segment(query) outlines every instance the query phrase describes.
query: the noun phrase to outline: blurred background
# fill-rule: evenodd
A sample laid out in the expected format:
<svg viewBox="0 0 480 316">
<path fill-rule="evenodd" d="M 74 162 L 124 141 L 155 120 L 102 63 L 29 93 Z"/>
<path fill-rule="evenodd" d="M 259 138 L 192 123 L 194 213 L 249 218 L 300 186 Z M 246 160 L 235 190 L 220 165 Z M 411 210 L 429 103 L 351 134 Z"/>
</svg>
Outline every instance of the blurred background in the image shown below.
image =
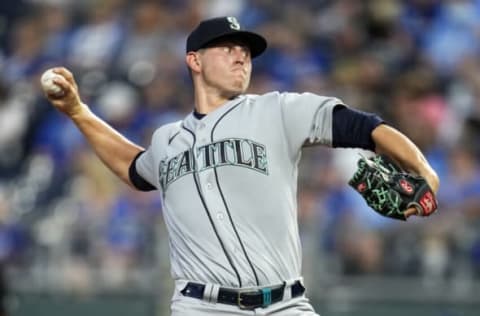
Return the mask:
<svg viewBox="0 0 480 316">
<path fill-rule="evenodd" d="M 262 33 L 270 41 L 267 53 L 255 60 L 250 93 L 263 93 L 271 90 L 309 92 L 338 97 L 351 106 L 380 114 L 388 123 L 405 133 L 420 147 L 441 177 L 440 210 L 430 218 L 397 222 L 377 216 L 347 184 L 359 156 L 355 150 L 313 148 L 304 150 L 299 182 L 299 221 L 304 252 L 304 273 L 310 299 L 321 315 L 480 315 L 480 113 L 480 0 L 336 0 L 307 0 L 285 1 L 263 0 L 171 0 L 156 1 L 110 0 L 1 0 L 0 7 L 0 294 L 4 306 L 0 315 L 168 315 L 172 286 L 168 258 L 168 245 L 159 194 L 134 192 L 114 178 L 93 154 L 71 122 L 52 108 L 40 92 L 39 77 L 46 68 L 63 64 L 74 72 L 84 101 L 100 116 L 130 139 L 147 147 L 152 133 L 159 125 L 184 118 L 193 108 L 192 89 L 184 61 L 185 38 L 201 19 L 222 15 L 235 15 L 243 25 Z"/>
</svg>

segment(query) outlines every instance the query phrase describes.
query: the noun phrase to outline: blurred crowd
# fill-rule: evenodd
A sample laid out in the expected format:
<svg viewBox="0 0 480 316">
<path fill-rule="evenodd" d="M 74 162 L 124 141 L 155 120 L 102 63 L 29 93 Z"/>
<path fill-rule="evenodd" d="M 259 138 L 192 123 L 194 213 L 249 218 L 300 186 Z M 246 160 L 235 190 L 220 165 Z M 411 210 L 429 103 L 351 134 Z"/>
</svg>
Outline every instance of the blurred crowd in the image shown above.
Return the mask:
<svg viewBox="0 0 480 316">
<path fill-rule="evenodd" d="M 204 18 L 223 15 L 237 16 L 242 24 L 263 34 L 270 41 L 267 53 L 255 60 L 250 93 L 263 93 L 271 90 L 309 92 L 339 97 L 350 106 L 379 114 L 390 124 L 409 136 L 422 150 L 441 178 L 438 213 L 427 219 L 416 218 L 405 223 L 382 218 L 367 207 L 359 195 L 346 185 L 359 157 L 357 149 L 306 148 L 301 165 L 298 202 L 306 275 L 343 275 L 408 276 L 440 281 L 480 279 L 480 101 L 480 0 L 298 0 L 281 3 L 273 0 L 84 0 L 0 1 L 0 259 L 3 266 L 26 279 L 67 290 L 91 291 L 102 287 L 116 289 L 152 282 L 152 276 L 168 280 L 168 242 L 163 222 L 160 195 L 134 192 L 112 176 L 94 155 L 72 123 L 49 105 L 39 88 L 39 76 L 50 66 L 66 66 L 74 73 L 83 99 L 96 113 L 130 139 L 148 147 L 152 132 L 164 123 L 181 119 L 193 109 L 192 88 L 184 60 L 186 35 Z"/>
</svg>

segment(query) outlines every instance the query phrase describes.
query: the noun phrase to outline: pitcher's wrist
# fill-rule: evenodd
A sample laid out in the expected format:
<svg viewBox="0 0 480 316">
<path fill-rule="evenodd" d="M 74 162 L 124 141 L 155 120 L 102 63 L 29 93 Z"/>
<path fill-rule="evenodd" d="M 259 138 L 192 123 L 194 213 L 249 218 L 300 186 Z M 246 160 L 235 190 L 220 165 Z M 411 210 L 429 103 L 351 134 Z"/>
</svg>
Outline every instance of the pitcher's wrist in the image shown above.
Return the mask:
<svg viewBox="0 0 480 316">
<path fill-rule="evenodd" d="M 89 114 L 90 112 L 89 106 L 84 103 L 80 102 L 79 104 L 75 106 L 72 110 L 67 113 L 66 114 L 74 121 L 80 120 L 81 118 L 85 116 L 85 114 Z"/>
</svg>

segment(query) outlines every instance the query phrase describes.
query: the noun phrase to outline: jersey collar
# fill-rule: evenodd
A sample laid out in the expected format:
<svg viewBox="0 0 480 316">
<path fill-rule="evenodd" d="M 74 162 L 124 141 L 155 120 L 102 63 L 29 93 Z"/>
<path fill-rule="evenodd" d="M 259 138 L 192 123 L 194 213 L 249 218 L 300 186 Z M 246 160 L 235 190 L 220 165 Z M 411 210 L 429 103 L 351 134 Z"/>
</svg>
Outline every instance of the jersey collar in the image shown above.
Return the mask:
<svg viewBox="0 0 480 316">
<path fill-rule="evenodd" d="M 185 118 L 183 122 L 183 126 L 190 130 L 195 131 L 201 126 L 211 128 L 222 115 L 233 107 L 237 105 L 246 99 L 246 95 L 241 95 L 227 102 L 213 111 L 206 115 L 200 120 L 196 118 L 193 111 Z"/>
</svg>

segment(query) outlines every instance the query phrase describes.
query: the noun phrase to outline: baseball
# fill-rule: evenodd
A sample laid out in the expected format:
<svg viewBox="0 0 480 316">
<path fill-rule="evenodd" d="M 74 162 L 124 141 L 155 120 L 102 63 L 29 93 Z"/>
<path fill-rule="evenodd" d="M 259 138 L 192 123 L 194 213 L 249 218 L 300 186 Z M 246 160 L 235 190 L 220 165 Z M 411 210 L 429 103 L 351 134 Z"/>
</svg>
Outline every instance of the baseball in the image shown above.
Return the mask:
<svg viewBox="0 0 480 316">
<path fill-rule="evenodd" d="M 53 82 L 54 78 L 59 77 L 61 77 L 61 75 L 55 73 L 52 69 L 49 69 L 43 73 L 40 80 L 41 82 L 42 87 L 45 93 L 52 95 L 61 95 L 63 92 L 62 88 L 58 85 Z"/>
</svg>

